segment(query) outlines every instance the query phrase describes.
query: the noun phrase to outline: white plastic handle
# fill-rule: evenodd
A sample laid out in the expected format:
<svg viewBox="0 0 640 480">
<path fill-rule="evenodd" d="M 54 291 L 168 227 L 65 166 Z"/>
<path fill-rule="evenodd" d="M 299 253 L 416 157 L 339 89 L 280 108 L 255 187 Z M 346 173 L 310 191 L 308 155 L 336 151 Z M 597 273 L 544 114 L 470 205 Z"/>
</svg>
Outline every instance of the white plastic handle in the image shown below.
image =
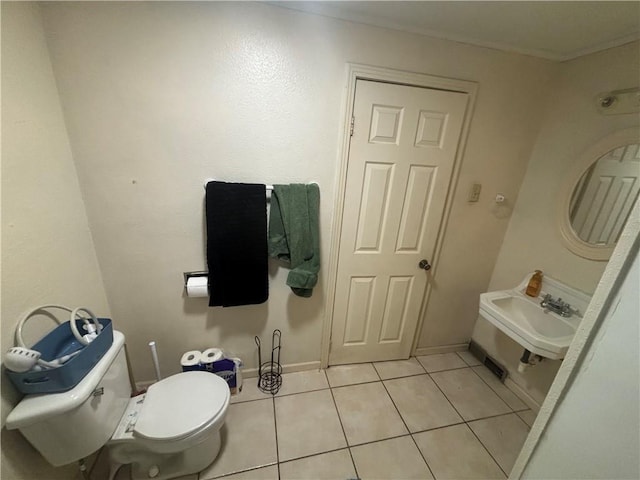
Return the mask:
<svg viewBox="0 0 640 480">
<path fill-rule="evenodd" d="M 70 321 L 70 326 L 73 333 L 76 339 L 83 345 L 87 345 L 91 342 L 79 332 L 76 323 L 76 317 L 82 318 L 84 317 L 79 317 L 78 313 L 83 312 L 87 313 L 91 318 L 96 328 L 95 332 L 99 333 L 102 327 L 96 317 L 91 311 L 84 307 L 77 307 L 72 311 Z"/>
<path fill-rule="evenodd" d="M 84 338 L 80 333 L 77 328 L 75 320 L 78 315 L 78 312 L 82 311 L 90 315 L 96 327 L 96 332 L 100 332 L 102 326 L 92 312 L 86 308 L 80 307 L 72 310 L 71 308 L 61 305 L 52 304 L 39 306 L 27 312 L 21 319 L 16 327 L 15 336 L 15 341 L 18 347 L 28 348 L 23 339 L 23 328 L 26 321 L 34 315 L 37 311 L 53 308 L 64 310 L 71 313 L 70 324 L 71 329 L 74 336 L 82 345 L 88 345 L 89 341 Z M 53 318 L 58 325 L 62 323 L 57 317 L 53 316 Z"/>
<path fill-rule="evenodd" d="M 39 306 L 27 312 L 21 319 L 18 324 L 16 328 L 15 335 L 15 341 L 18 346 L 24 348 L 28 348 L 24 342 L 22 333 L 25 322 L 38 311 L 50 308 L 55 308 L 64 310 L 68 312 L 72 312 L 71 308 L 61 305 L 50 304 L 52 305 L 45 305 Z M 53 318 L 57 324 L 61 324 L 62 322 L 56 318 L 58 317 L 53 316 Z"/>
</svg>

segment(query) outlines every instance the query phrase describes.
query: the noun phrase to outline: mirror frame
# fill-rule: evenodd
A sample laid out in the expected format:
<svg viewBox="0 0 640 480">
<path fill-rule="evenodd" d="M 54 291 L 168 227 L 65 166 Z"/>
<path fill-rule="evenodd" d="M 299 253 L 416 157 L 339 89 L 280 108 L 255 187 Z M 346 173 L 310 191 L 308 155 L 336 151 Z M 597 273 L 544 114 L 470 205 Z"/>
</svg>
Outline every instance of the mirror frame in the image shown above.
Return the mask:
<svg viewBox="0 0 640 480">
<path fill-rule="evenodd" d="M 576 185 L 584 173 L 605 154 L 616 148 L 631 144 L 640 143 L 640 127 L 632 127 L 611 134 L 603 138 L 583 152 L 570 170 L 560 190 L 558 218 L 558 225 L 563 243 L 571 252 L 584 258 L 597 261 L 608 261 L 615 246 L 595 246 L 588 243 L 579 238 L 572 227 L 569 215 L 571 199 Z"/>
</svg>

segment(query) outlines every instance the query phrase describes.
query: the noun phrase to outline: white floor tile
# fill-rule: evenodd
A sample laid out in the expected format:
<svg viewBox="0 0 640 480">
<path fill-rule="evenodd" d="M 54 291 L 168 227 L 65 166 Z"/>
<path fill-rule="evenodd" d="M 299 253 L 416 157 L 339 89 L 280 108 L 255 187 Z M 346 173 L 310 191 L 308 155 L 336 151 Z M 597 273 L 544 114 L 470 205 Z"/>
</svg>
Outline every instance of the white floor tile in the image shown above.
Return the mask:
<svg viewBox="0 0 640 480">
<path fill-rule="evenodd" d="M 402 435 L 408 433 L 400 416 L 381 382 L 342 387 L 333 390 L 333 394 L 347 439 L 350 446 Z"/>
<path fill-rule="evenodd" d="M 273 465 L 271 466 L 263 467 L 223 477 L 223 480 L 279 480 L 278 471 L 278 465 Z"/>
<path fill-rule="evenodd" d="M 537 417 L 537 413 L 532 410 L 523 410 L 525 411 L 521 411 L 517 412 L 517 415 L 530 427 L 532 427 L 534 422 Z"/>
<path fill-rule="evenodd" d="M 357 469 L 359 478 L 363 480 L 394 480 L 398 479 L 409 480 L 420 480 L 433 478 L 420 452 L 410 436 L 396 438 L 362 445 L 350 448 Z"/>
<path fill-rule="evenodd" d="M 243 379 L 243 384 L 242 391 L 239 393 L 231 396 L 231 404 L 244 402 L 249 401 L 265 399 L 269 399 L 273 396 L 269 393 L 265 393 L 259 390 L 257 386 L 257 377 Z"/>
<path fill-rule="evenodd" d="M 478 366 L 483 364 L 470 352 L 469 350 L 461 352 L 457 352 L 458 356 L 460 356 L 467 365 L 472 366 Z"/>
<path fill-rule="evenodd" d="M 280 464 L 280 480 L 345 480 L 356 477 L 355 470 L 348 449 L 344 449 L 336 451 L 318 455 L 303 458 L 283 463 Z"/>
<path fill-rule="evenodd" d="M 515 411 L 528 409 L 527 405 L 521 400 L 508 388 L 487 368 L 483 366 L 473 367 L 473 371 L 477 373 L 489 386 L 511 409 Z"/>
<path fill-rule="evenodd" d="M 413 436 L 436 479 L 476 479 L 481 480 L 506 478 L 504 474 L 466 424 L 457 425 L 415 434 Z"/>
<path fill-rule="evenodd" d="M 131 465 L 123 465 L 118 471 L 115 477 L 115 480 L 131 480 Z M 172 480 L 198 480 L 198 473 L 179 477 L 176 477 Z M 94 476 L 92 473 L 91 480 L 108 480 L 108 472 L 106 476 Z M 81 476 L 77 478 L 82 478 Z"/>
<path fill-rule="evenodd" d="M 219 476 L 276 463 L 277 459 L 273 399 L 266 399 L 230 405 L 226 420 L 222 430 L 222 447 L 220 453 L 214 463 L 200 474 L 200 480 L 207 480 Z"/>
<path fill-rule="evenodd" d="M 379 375 L 382 380 L 403 377 L 425 373 L 425 370 L 415 357 L 413 357 L 407 360 L 400 360 L 380 362 L 374 363 L 374 366 Z"/>
<path fill-rule="evenodd" d="M 470 422 L 469 426 L 502 469 L 508 474 L 511 470 L 527 437 L 529 429 L 523 420 L 515 414 L 501 416 Z"/>
<path fill-rule="evenodd" d="M 499 398 L 494 391 L 490 389 L 484 381 L 469 368 L 445 371 L 430 374 L 433 379 L 464 420 L 468 421 L 512 412 L 511 408 Z"/>
<path fill-rule="evenodd" d="M 347 445 L 333 399 L 329 389 L 279 397 L 275 398 L 278 441 L 278 448 L 280 461 L 284 461 L 346 447 Z M 253 444 L 253 440 L 248 443 Z"/>
<path fill-rule="evenodd" d="M 330 388 L 324 370 L 310 370 L 308 371 L 290 373 L 282 375 L 282 384 L 279 391 L 276 395 L 277 396 L 306 392 Z"/>
<path fill-rule="evenodd" d="M 433 381 L 428 374 L 389 380 L 384 383 L 397 408 L 410 431 L 416 432 L 463 422 L 461 418 L 453 407 Z"/>
<path fill-rule="evenodd" d="M 467 367 L 467 364 L 454 352 L 449 353 L 437 354 L 416 357 L 428 373 L 448 370 Z"/>
<path fill-rule="evenodd" d="M 326 371 L 326 373 L 329 383 L 332 388 L 347 385 L 357 384 L 376 381 L 380 380 L 379 376 L 371 363 L 365 363 L 361 364 L 357 364 L 333 366 L 329 367 Z"/>
</svg>

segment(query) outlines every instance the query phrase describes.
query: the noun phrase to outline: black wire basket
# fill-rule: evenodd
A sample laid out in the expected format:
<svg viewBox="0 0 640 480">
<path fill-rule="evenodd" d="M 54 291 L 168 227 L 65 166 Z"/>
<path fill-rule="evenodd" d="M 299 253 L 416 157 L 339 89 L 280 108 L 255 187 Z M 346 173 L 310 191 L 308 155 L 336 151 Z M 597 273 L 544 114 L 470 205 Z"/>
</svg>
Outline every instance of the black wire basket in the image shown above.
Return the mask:
<svg viewBox="0 0 640 480">
<path fill-rule="evenodd" d="M 261 347 L 261 342 L 258 336 L 254 337 L 258 350 L 258 361 L 259 365 L 258 380 L 258 388 L 265 393 L 269 393 L 273 395 L 277 394 L 282 384 L 282 367 L 280 363 L 281 339 L 281 330 L 275 329 L 272 335 L 271 354 L 270 361 L 262 362 Z"/>
</svg>

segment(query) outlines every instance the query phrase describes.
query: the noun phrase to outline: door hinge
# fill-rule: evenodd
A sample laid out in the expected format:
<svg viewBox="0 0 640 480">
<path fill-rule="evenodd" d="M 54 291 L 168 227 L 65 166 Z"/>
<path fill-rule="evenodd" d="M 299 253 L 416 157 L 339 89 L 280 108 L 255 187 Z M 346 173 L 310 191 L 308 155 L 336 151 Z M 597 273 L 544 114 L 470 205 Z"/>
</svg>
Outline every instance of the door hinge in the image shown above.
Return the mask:
<svg viewBox="0 0 640 480">
<path fill-rule="evenodd" d="M 352 116 L 351 118 L 350 127 L 350 136 L 353 136 L 354 132 L 354 127 L 355 117 Z"/>
</svg>

